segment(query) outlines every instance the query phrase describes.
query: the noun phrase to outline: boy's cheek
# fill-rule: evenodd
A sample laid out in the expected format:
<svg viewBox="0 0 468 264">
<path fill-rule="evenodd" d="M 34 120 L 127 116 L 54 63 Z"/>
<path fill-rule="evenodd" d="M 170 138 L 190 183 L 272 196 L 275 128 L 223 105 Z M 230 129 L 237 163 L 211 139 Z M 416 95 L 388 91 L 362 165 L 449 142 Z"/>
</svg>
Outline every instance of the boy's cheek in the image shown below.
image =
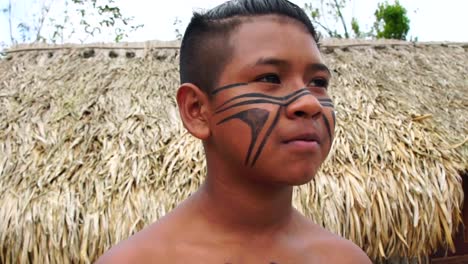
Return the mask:
<svg viewBox="0 0 468 264">
<path fill-rule="evenodd" d="M 212 135 L 213 141 L 218 152 L 222 152 L 219 154 L 225 154 L 231 156 L 237 156 L 241 157 L 247 148 L 250 137 L 249 127 L 238 120 L 232 120 L 234 121 L 221 125 L 217 124 L 217 122 L 213 122 Z"/>
</svg>

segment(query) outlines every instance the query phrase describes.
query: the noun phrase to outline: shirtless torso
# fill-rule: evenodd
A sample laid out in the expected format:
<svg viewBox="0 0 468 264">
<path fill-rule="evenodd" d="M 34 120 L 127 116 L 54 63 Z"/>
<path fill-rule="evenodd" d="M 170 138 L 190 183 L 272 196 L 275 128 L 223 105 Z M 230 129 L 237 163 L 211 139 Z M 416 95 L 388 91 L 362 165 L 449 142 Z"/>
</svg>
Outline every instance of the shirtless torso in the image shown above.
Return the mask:
<svg viewBox="0 0 468 264">
<path fill-rule="evenodd" d="M 243 264 L 274 264 L 295 263 L 304 264 L 325 263 L 330 264 L 337 263 L 369 264 L 371 263 L 365 253 L 353 243 L 334 234 L 313 223 L 294 210 L 287 225 L 283 228 L 261 234 L 244 234 L 238 231 L 234 232 L 223 230 L 215 223 L 209 223 L 200 211 L 196 211 L 195 199 L 189 199 L 175 210 L 157 222 L 149 226 L 129 239 L 121 243 L 108 252 L 99 260 L 97 264 L 112 263 L 166 263 Z"/>
</svg>

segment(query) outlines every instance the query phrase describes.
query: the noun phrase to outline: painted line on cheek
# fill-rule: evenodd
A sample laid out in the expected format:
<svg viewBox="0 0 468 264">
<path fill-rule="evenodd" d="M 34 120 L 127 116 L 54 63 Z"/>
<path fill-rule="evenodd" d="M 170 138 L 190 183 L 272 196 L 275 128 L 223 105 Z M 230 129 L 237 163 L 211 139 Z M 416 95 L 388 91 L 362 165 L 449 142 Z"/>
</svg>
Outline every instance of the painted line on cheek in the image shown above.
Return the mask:
<svg viewBox="0 0 468 264">
<path fill-rule="evenodd" d="M 285 103 L 281 105 L 285 107 L 286 107 L 290 105 L 292 103 L 302 97 L 307 95 L 311 95 L 313 94 L 309 91 L 305 89 L 301 89 L 303 92 L 294 97 Z"/>
<path fill-rule="evenodd" d="M 218 107 L 215 113 L 220 113 L 232 108 L 239 106 L 241 106 L 251 104 L 263 104 L 267 103 L 272 104 L 283 106 L 285 106 L 289 105 L 292 101 L 296 100 L 304 95 L 311 94 L 308 90 L 302 89 L 283 97 L 273 97 L 272 101 L 271 96 L 254 96 L 256 97 L 260 97 L 260 99 L 252 99 L 234 104 L 229 106 L 225 106 L 224 108 L 220 109 L 218 108 L 220 108 L 227 103 L 227 102 Z M 289 98 L 295 95 L 297 96 L 293 98 L 292 99 L 285 103 L 283 98 Z"/>
<path fill-rule="evenodd" d="M 332 135 L 330 125 L 328 120 L 325 115 L 322 115 L 323 120 L 324 122 L 329 136 L 330 144 L 331 146 L 332 140 Z"/>
<path fill-rule="evenodd" d="M 330 99 L 325 99 L 321 98 L 323 99 L 318 99 L 319 103 L 324 107 L 330 107 L 334 108 L 334 105 L 332 100 Z"/>
<path fill-rule="evenodd" d="M 255 164 L 257 160 L 265 145 L 268 138 L 272 132 L 277 123 L 279 119 L 280 113 L 282 108 L 281 105 L 278 109 L 273 121 L 271 125 L 268 129 L 258 149 L 252 162 L 251 166 L 252 168 Z"/>
<path fill-rule="evenodd" d="M 333 125 L 335 128 L 336 124 L 336 120 L 335 111 L 332 111 Z"/>
<path fill-rule="evenodd" d="M 218 114 L 225 111 L 235 107 L 240 106 L 252 104 L 268 104 L 281 105 L 281 103 L 275 102 L 268 99 L 252 99 L 254 100 L 250 100 L 242 102 L 237 103 L 227 107 L 221 109 L 216 111 L 215 114 Z"/>
<path fill-rule="evenodd" d="M 319 103 L 321 104 L 321 106 L 325 107 L 334 108 L 334 105 L 332 104 Z"/>
<path fill-rule="evenodd" d="M 228 100 L 216 108 L 218 109 L 224 106 L 229 103 L 238 99 L 245 98 L 256 98 L 254 97 L 265 99 L 270 99 L 278 101 L 283 101 L 288 99 L 294 96 L 308 90 L 302 89 L 301 89 L 285 96 L 279 97 L 272 96 L 261 93 L 248 93 L 234 97 Z"/>
<path fill-rule="evenodd" d="M 213 90 L 211 93 L 211 95 L 215 95 L 221 91 L 228 89 L 235 88 L 240 86 L 244 86 L 250 84 L 248 83 L 234 83 L 236 84 L 231 84 L 223 86 Z"/>
<path fill-rule="evenodd" d="M 259 108 L 253 108 L 238 113 L 230 116 L 224 119 L 217 123 L 217 125 L 221 124 L 232 119 L 238 118 L 249 126 L 251 130 L 251 142 L 250 142 L 245 161 L 245 165 L 248 165 L 251 155 L 253 149 L 257 142 L 257 138 L 264 126 L 269 116 L 269 111 Z"/>
</svg>

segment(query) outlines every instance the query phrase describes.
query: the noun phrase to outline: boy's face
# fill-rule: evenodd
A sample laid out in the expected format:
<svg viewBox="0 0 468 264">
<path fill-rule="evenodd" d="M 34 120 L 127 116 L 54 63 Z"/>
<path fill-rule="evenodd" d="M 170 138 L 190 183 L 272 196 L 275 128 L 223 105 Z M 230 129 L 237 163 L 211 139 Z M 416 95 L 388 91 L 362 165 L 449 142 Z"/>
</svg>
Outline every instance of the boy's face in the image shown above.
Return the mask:
<svg viewBox="0 0 468 264">
<path fill-rule="evenodd" d="M 249 175 L 260 181 L 281 184 L 296 185 L 305 183 L 311 180 L 330 151 L 334 135 L 335 119 L 333 105 L 328 95 L 327 88 L 330 75 L 328 68 L 324 65 L 315 42 L 304 26 L 294 21 L 274 16 L 264 16 L 243 23 L 231 36 L 230 43 L 234 50 L 230 61 L 225 67 L 219 79 L 219 86 L 211 92 L 209 127 L 211 131 L 209 152 L 220 162 L 226 163 L 226 167 L 238 170 L 239 175 Z"/>
</svg>

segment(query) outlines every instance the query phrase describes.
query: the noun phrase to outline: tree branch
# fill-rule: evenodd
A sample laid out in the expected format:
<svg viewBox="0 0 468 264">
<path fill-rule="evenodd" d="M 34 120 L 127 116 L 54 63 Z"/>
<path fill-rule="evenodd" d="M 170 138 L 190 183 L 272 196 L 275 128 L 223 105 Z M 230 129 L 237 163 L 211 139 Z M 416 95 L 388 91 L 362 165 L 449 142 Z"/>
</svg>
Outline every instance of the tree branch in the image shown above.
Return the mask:
<svg viewBox="0 0 468 264">
<path fill-rule="evenodd" d="M 337 12 L 338 15 L 341 21 L 344 28 L 345 34 L 345 38 L 349 38 L 349 35 L 344 18 L 342 14 L 341 9 L 337 1 L 338 0 L 334 0 L 335 5 Z"/>
<path fill-rule="evenodd" d="M 9 0 L 8 9 L 8 15 L 9 27 L 9 31 L 11 43 L 11 45 L 14 45 L 15 44 L 15 40 L 13 36 L 12 29 L 12 23 L 11 8 L 12 10 L 11 5 L 11 0 Z"/>
<path fill-rule="evenodd" d="M 43 38 L 41 35 L 41 31 L 43 27 L 44 21 L 50 10 L 50 8 L 52 4 L 52 1 L 47 7 L 45 3 L 44 2 L 44 6 L 41 9 L 41 16 L 39 20 L 39 24 L 37 28 L 36 37 L 35 43 L 36 42 L 37 42 Z"/>
<path fill-rule="evenodd" d="M 327 33 L 328 35 L 329 33 L 329 37 L 334 37 L 335 33 L 334 35 L 334 32 L 327 27 L 322 24 L 318 21 L 314 19 L 312 21 L 324 29 Z"/>
</svg>

